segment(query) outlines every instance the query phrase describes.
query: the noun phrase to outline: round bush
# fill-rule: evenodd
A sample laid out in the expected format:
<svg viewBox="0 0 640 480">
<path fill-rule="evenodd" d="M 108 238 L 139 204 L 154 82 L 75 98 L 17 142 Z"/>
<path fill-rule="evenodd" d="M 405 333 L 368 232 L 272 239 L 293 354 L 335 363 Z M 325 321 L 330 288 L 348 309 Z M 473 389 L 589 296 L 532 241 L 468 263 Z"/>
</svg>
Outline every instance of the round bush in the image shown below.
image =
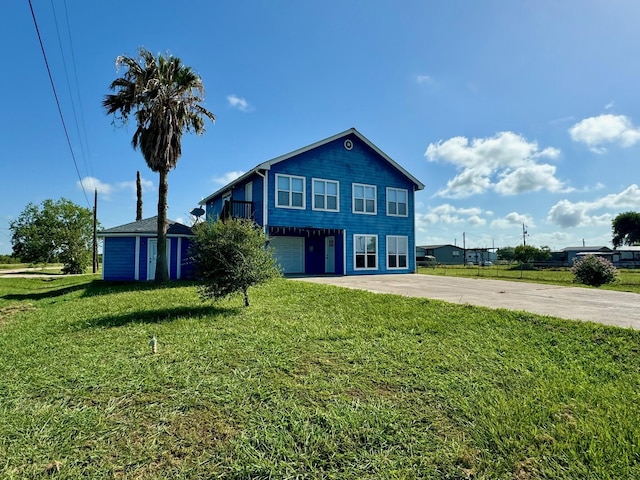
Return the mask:
<svg viewBox="0 0 640 480">
<path fill-rule="evenodd" d="M 596 287 L 598 287 L 604 284 L 611 283 L 615 281 L 617 277 L 617 270 L 611 262 L 604 258 L 593 255 L 588 255 L 576 261 L 572 269 L 573 276 L 576 282 Z"/>
</svg>

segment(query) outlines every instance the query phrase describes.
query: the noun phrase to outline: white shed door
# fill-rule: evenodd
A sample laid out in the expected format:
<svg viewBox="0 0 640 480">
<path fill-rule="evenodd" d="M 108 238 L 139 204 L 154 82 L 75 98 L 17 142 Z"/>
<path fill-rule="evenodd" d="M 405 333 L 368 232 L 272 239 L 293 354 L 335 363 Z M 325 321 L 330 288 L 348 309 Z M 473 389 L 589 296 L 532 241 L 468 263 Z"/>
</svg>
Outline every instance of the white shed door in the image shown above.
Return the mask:
<svg viewBox="0 0 640 480">
<path fill-rule="evenodd" d="M 278 236 L 271 237 L 269 245 L 274 248 L 274 253 L 278 262 L 282 267 L 283 273 L 287 274 L 300 273 L 304 273 L 304 237 L 295 237 Z"/>
</svg>

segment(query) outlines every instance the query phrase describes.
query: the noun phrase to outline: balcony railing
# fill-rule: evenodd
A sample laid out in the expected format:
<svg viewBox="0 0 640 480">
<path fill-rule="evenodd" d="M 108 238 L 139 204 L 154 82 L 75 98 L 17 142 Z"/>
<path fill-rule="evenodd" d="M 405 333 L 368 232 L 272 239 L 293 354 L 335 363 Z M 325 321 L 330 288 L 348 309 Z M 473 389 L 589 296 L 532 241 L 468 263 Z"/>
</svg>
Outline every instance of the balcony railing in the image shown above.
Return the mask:
<svg viewBox="0 0 640 480">
<path fill-rule="evenodd" d="M 254 219 L 254 212 L 253 203 L 249 201 L 233 200 L 227 200 L 224 205 L 220 217 L 222 220 L 226 220 L 230 218 L 235 218 Z"/>
</svg>

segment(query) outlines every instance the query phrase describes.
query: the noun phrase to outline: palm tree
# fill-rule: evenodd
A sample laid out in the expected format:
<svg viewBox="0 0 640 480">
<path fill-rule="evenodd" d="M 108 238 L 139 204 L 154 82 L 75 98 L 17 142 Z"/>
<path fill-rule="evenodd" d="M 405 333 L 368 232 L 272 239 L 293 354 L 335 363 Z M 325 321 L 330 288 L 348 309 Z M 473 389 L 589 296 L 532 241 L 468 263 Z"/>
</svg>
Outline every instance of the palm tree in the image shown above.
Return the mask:
<svg viewBox="0 0 640 480">
<path fill-rule="evenodd" d="M 116 93 L 105 95 L 102 103 L 108 114 L 113 114 L 116 121 L 125 125 L 133 111 L 138 126 L 132 138 L 133 149 L 139 148 L 150 170 L 159 173 L 157 256 L 155 280 L 160 282 L 168 280 L 168 267 L 166 261 L 167 205 L 168 185 L 167 178 L 170 170 L 175 167 L 181 154 L 181 140 L 184 132 L 204 133 L 206 117 L 215 122 L 215 115 L 200 105 L 204 97 L 204 88 L 201 78 L 189 67 L 184 65 L 180 59 L 169 54 L 155 56 L 145 48 L 139 48 L 138 58 L 119 56 L 116 60 L 116 69 L 122 67 L 126 68 L 124 74 L 112 82 L 109 88 Z"/>
</svg>

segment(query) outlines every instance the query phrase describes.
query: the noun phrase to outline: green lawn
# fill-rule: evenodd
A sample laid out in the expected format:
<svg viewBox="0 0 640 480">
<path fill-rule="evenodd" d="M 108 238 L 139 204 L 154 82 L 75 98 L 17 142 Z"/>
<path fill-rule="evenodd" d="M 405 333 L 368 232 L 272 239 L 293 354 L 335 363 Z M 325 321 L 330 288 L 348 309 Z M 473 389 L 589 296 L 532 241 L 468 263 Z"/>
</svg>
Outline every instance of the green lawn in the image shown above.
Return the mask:
<svg viewBox="0 0 640 480">
<path fill-rule="evenodd" d="M 244 309 L 240 297 L 213 306 L 200 301 L 193 285 L 105 284 L 94 276 L 63 278 L 0 279 L 0 478 L 174 478 L 497 479 L 640 479 L 640 332 L 541 317 L 536 315 L 349 290 L 282 279 L 250 291 L 252 306 Z M 155 333 L 159 352 L 151 355 L 148 340 Z"/>
<path fill-rule="evenodd" d="M 585 286 L 574 282 L 574 277 L 569 268 L 545 268 L 529 270 L 520 270 L 514 265 L 494 265 L 486 267 L 475 265 L 462 266 L 458 265 L 439 265 L 434 268 L 430 267 L 419 267 L 418 273 L 432 275 L 467 277 L 478 277 L 502 280 L 519 281 L 569 286 Z M 618 278 L 615 283 L 604 285 L 598 288 L 604 289 L 640 293 L 640 269 L 618 269 Z"/>
</svg>

